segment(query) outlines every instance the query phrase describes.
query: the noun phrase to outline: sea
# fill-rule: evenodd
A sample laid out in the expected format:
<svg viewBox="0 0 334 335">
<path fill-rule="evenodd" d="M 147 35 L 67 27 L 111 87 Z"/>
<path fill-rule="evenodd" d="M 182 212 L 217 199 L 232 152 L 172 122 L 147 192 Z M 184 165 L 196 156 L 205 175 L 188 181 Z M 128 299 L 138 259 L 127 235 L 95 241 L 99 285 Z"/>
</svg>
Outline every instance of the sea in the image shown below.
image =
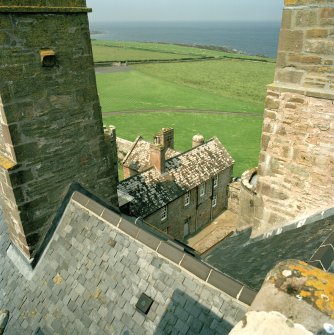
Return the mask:
<svg viewBox="0 0 334 335">
<path fill-rule="evenodd" d="M 155 42 L 173 43 L 194 45 L 215 46 L 223 47 L 251 55 L 259 55 L 276 58 L 280 26 L 280 22 L 91 22 L 90 25 L 93 39 L 103 40 L 126 41 Z"/>
</svg>

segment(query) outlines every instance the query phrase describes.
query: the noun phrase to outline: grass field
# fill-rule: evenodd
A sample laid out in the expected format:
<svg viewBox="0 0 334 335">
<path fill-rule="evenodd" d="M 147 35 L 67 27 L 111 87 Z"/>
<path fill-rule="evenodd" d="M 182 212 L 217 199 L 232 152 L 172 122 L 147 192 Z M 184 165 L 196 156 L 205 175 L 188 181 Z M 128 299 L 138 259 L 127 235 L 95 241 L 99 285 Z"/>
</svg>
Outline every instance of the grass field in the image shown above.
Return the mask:
<svg viewBox="0 0 334 335">
<path fill-rule="evenodd" d="M 117 41 L 112 41 L 92 40 L 94 59 L 95 62 L 110 61 L 124 61 L 139 60 L 164 59 L 168 60 L 172 59 L 189 58 L 209 57 L 222 58 L 235 58 L 248 59 L 272 62 L 274 61 L 272 59 L 235 53 L 216 50 L 212 50 L 203 48 L 161 43 L 129 42 Z"/>
<path fill-rule="evenodd" d="M 245 61 L 226 60 L 208 61 L 184 63 L 162 64 L 149 64 L 133 66 L 134 71 L 103 74 L 97 74 L 97 80 L 103 112 L 116 111 L 152 109 L 187 109 L 216 110 L 232 112 L 249 112 L 262 113 L 265 99 L 265 88 L 272 80 L 274 72 L 274 65 L 270 63 L 262 63 Z"/>
<path fill-rule="evenodd" d="M 219 59 L 225 52 L 174 45 L 153 43 L 115 42 L 94 41 L 95 51 L 100 54 L 101 59 L 110 60 L 114 57 L 124 56 L 123 60 L 133 56 L 138 52 L 137 57 L 141 54 L 146 60 L 150 57 L 180 57 L 184 55 L 195 57 L 217 57 L 216 60 L 205 61 L 134 65 L 124 71 L 97 74 L 98 89 L 105 123 L 115 125 L 119 136 L 133 141 L 138 134 L 149 140 L 161 127 L 174 127 L 176 137 L 176 149 L 182 151 L 190 148 L 192 136 L 197 133 L 203 134 L 208 139 L 216 135 L 230 152 L 236 161 L 234 175 L 238 176 L 245 170 L 256 165 L 258 160 L 262 122 L 266 85 L 273 81 L 275 65 L 273 62 L 264 62 L 225 58 Z M 212 114 L 207 111 L 226 111 L 240 114 Z M 206 112 L 180 113 L 184 109 Z M 244 55 L 225 53 L 234 57 L 249 57 Z M 113 112 L 127 111 L 121 115 Z M 163 110 L 173 110 L 174 112 L 163 112 Z M 252 112 L 254 116 L 245 115 Z M 147 110 L 155 111 L 148 114 Z"/>
<path fill-rule="evenodd" d="M 169 60 L 182 59 L 188 56 L 183 54 L 172 53 L 153 51 L 148 51 L 140 49 L 134 49 L 118 47 L 114 47 L 99 45 L 95 45 L 93 49 L 94 62 L 115 61 L 133 61 L 156 60 Z M 190 58 L 198 58 L 200 57 L 195 55 Z"/>
<path fill-rule="evenodd" d="M 208 139 L 216 135 L 229 151 L 236 162 L 233 175 L 238 176 L 248 168 L 256 166 L 258 158 L 260 141 L 262 122 L 262 118 L 258 117 L 250 117 L 223 115 L 203 114 L 193 113 L 190 115 L 183 113 L 175 112 L 173 113 L 134 113 L 123 115 L 117 115 L 105 117 L 103 121 L 107 124 L 112 124 L 117 126 L 117 136 L 131 140 L 135 140 L 136 136 L 141 135 L 148 140 L 152 140 L 154 134 L 163 127 L 173 127 L 175 130 L 175 146 L 176 150 L 184 151 L 191 148 L 192 137 L 194 134 L 201 133 Z"/>
</svg>

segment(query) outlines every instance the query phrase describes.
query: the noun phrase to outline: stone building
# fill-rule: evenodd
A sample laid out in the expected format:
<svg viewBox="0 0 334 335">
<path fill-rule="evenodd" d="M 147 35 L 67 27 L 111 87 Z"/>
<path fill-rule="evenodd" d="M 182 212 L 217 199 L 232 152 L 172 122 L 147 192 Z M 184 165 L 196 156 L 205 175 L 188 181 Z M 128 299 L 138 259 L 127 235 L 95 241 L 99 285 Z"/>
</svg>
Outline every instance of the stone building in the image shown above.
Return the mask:
<svg viewBox="0 0 334 335">
<path fill-rule="evenodd" d="M 334 67 L 333 42 L 334 14 L 333 2 L 329 0 L 285 0 L 274 84 L 268 86 L 264 118 L 261 149 L 257 174 L 257 183 L 255 187 L 249 184 L 252 173 L 246 172 L 241 186 L 240 201 L 240 230 L 246 226 L 253 226 L 253 237 L 284 226 L 298 219 L 304 219 L 313 214 L 334 207 L 334 91 L 333 78 Z"/>
<path fill-rule="evenodd" d="M 48 234 L 52 232 L 54 222 L 59 219 L 57 213 L 73 183 L 80 184 L 106 201 L 117 205 L 116 186 L 118 179 L 116 171 L 117 159 L 113 156 L 112 141 L 104 138 L 100 106 L 97 92 L 87 14 L 88 10 L 84 0 L 41 0 L 36 4 L 28 0 L 0 0 L 0 39 L 1 43 L 0 64 L 0 173 L 1 205 L 13 244 L 31 263 L 41 253 L 43 241 Z"/>
<path fill-rule="evenodd" d="M 227 208 L 228 197 L 227 193 L 228 185 L 231 180 L 234 161 L 230 155 L 216 137 L 205 143 L 202 136 L 197 135 L 193 139 L 193 149 L 180 154 L 171 149 L 160 144 L 151 144 L 139 138 L 134 144 L 132 149 L 123 161 L 127 164 L 126 168 L 136 172 L 136 175 L 126 179 L 119 184 L 118 189 L 124 195 L 128 195 L 127 200 L 120 200 L 121 210 L 130 215 L 139 217 L 147 223 L 179 239 L 183 239 L 190 234 L 194 233 L 216 217 Z"/>
</svg>

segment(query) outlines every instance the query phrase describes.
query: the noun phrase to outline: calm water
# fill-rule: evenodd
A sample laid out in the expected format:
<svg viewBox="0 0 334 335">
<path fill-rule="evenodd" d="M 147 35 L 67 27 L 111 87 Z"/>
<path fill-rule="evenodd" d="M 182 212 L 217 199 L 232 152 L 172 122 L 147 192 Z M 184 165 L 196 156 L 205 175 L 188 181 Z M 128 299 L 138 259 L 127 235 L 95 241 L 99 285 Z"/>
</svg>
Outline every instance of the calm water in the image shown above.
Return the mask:
<svg viewBox="0 0 334 335">
<path fill-rule="evenodd" d="M 178 22 L 159 22 L 135 23 L 131 22 L 117 23 L 110 23 L 96 22 L 91 24 L 91 30 L 99 32 L 99 34 L 93 34 L 91 38 L 103 40 L 145 41 L 152 42 L 164 42 L 222 46 L 244 52 L 253 55 L 264 55 L 270 57 L 276 57 L 279 33 L 280 22 L 188 22 L 184 23 Z"/>
</svg>

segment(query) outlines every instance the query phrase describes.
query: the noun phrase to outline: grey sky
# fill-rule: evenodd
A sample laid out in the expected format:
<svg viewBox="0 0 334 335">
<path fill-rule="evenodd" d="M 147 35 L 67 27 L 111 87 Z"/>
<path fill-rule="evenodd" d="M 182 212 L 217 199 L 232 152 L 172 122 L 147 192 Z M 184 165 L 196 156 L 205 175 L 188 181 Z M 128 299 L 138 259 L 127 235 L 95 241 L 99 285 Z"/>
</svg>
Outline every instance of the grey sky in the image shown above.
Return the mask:
<svg viewBox="0 0 334 335">
<path fill-rule="evenodd" d="M 90 21 L 199 21 L 279 21 L 281 18 L 281 14 L 283 6 L 283 0 L 87 0 L 87 5 L 93 8 L 93 12 L 90 16 Z"/>
</svg>

